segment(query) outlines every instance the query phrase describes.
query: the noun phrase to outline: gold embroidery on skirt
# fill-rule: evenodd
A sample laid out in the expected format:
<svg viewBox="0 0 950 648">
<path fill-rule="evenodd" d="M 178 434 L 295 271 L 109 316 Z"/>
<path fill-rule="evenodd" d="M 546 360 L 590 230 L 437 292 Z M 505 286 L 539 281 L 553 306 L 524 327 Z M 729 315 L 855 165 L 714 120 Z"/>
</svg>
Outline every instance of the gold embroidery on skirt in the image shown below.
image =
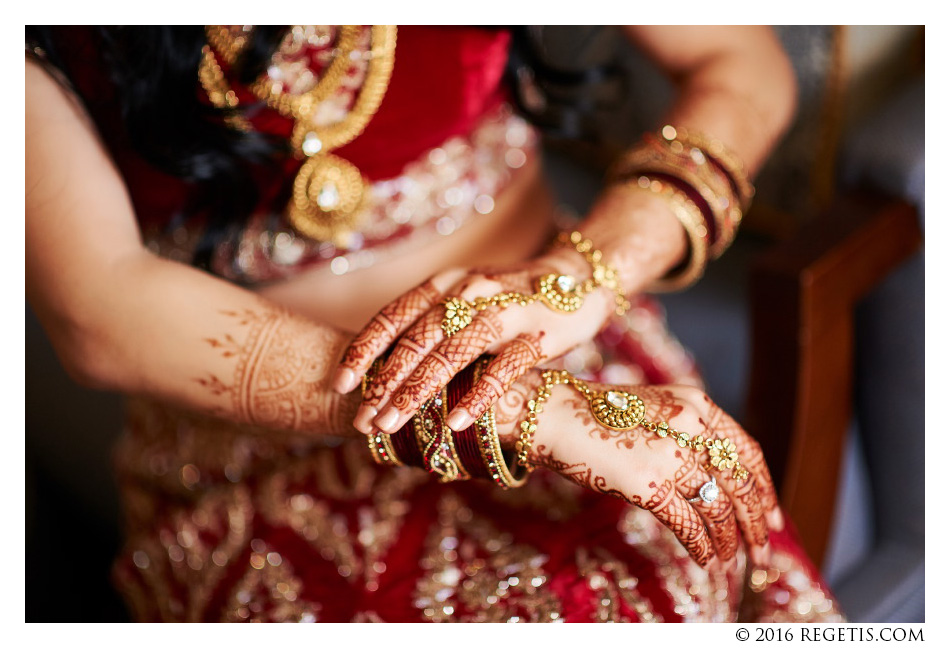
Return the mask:
<svg viewBox="0 0 950 648">
<path fill-rule="evenodd" d="M 497 531 L 487 520 L 476 516 L 454 492 L 446 492 L 438 502 L 438 519 L 429 532 L 421 565 L 425 574 L 418 580 L 414 594 L 415 605 L 422 610 L 425 620 L 464 622 L 548 622 L 561 620 L 561 603 L 546 586 L 550 578 L 542 567 L 548 558 L 529 545 L 513 544 L 511 535 Z"/>
<path fill-rule="evenodd" d="M 631 619 L 621 613 L 620 606 L 621 601 L 635 612 L 635 621 L 651 623 L 662 622 L 663 618 L 654 610 L 650 601 L 637 591 L 638 579 L 630 575 L 622 563 L 604 550 L 597 550 L 598 559 L 591 558 L 585 548 L 581 547 L 576 550 L 576 560 L 579 574 L 587 580 L 588 587 L 592 590 L 595 611 L 590 621 L 605 622 L 631 621 Z"/>
<path fill-rule="evenodd" d="M 230 593 L 221 620 L 229 622 L 249 621 L 254 622 L 317 622 L 321 606 L 317 603 L 300 599 L 302 583 L 294 574 L 293 568 L 285 558 L 261 541 L 258 551 L 253 551 L 249 557 L 247 570 Z"/>
<path fill-rule="evenodd" d="M 168 522 L 160 526 L 157 533 L 147 528 L 130 538 L 127 548 L 144 587 L 140 587 L 133 579 L 119 579 L 119 586 L 133 602 L 133 607 L 142 618 L 157 617 L 163 621 L 198 621 L 202 619 L 213 591 L 235 558 L 247 544 L 253 510 L 247 488 L 242 485 L 208 494 L 193 508 L 190 504 L 167 514 Z"/>
</svg>

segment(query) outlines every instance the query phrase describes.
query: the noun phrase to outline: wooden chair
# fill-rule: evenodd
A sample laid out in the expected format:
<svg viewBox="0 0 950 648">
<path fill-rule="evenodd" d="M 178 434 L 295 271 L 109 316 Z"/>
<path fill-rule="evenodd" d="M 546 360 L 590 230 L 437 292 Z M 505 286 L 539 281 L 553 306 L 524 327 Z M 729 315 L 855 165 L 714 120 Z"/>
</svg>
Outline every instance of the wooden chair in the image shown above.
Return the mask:
<svg viewBox="0 0 950 648">
<path fill-rule="evenodd" d="M 877 195 L 855 193 L 837 198 L 823 216 L 802 227 L 796 236 L 769 249 L 754 263 L 750 275 L 752 350 L 751 376 L 744 425 L 761 443 L 783 504 L 798 528 L 804 547 L 817 565 L 823 563 L 831 529 L 845 438 L 853 414 L 854 314 L 856 304 L 887 275 L 921 247 L 922 235 L 915 209 L 907 203 Z"/>
</svg>

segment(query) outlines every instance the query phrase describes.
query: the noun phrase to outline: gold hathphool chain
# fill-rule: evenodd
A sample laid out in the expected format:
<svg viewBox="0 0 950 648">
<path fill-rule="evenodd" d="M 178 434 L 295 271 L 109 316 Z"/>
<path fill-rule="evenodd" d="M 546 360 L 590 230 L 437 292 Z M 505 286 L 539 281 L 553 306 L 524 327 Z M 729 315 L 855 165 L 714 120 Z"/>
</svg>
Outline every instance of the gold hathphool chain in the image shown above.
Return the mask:
<svg viewBox="0 0 950 648">
<path fill-rule="evenodd" d="M 249 86 L 251 93 L 282 115 L 295 121 L 290 141 L 297 156 L 305 161 L 294 180 L 292 197 L 287 208 L 288 220 L 298 232 L 314 240 L 328 240 L 339 246 L 345 246 L 350 235 L 360 227 L 366 201 L 367 183 L 357 167 L 330 152 L 356 139 L 376 113 L 388 88 L 395 62 L 396 26 L 370 26 L 370 50 L 363 53 L 359 49 L 362 26 L 345 25 L 340 27 L 332 59 L 314 86 L 305 92 L 296 95 L 285 91 L 282 83 L 263 75 Z M 198 78 L 215 107 L 232 110 L 238 107 L 238 97 L 228 85 L 215 55 L 221 56 L 229 65 L 234 63 L 248 43 L 253 27 L 234 30 L 226 26 L 205 26 L 209 46 L 204 51 Z M 327 124 L 316 124 L 317 106 L 340 89 L 351 66 L 358 60 L 366 61 L 366 72 L 358 96 L 341 120 Z M 281 44 L 279 51 L 295 52 L 301 46 L 297 43 L 299 26 L 294 26 Z M 242 117 L 236 115 L 227 117 L 229 125 L 247 131 L 251 125 Z"/>
<path fill-rule="evenodd" d="M 585 397 L 596 420 L 606 427 L 619 430 L 626 430 L 640 426 L 662 438 L 670 438 L 682 448 L 687 448 L 697 452 L 708 451 L 711 466 L 723 472 L 731 471 L 734 479 L 742 481 L 748 478 L 749 473 L 740 463 L 737 448 L 734 442 L 727 438 L 706 438 L 702 435 L 692 435 L 675 429 L 665 421 L 656 422 L 644 420 L 645 402 L 635 394 L 622 390 L 595 391 L 584 381 L 563 370 L 549 370 L 542 373 L 542 382 L 534 399 L 528 400 L 528 414 L 520 426 L 520 436 L 516 444 L 517 460 L 526 468 L 534 467 L 529 462 L 529 453 L 538 424 L 537 414 L 542 411 L 542 404 L 550 397 L 552 387 L 556 385 L 570 385 Z"/>
<path fill-rule="evenodd" d="M 631 304 L 626 298 L 620 281 L 619 274 L 613 266 L 603 263 L 603 255 L 601 251 L 595 248 L 593 242 L 589 239 L 584 238 L 579 231 L 568 232 L 561 232 L 556 239 L 557 244 L 567 247 L 571 247 L 585 258 L 591 267 L 592 277 L 581 284 L 588 293 L 601 286 L 615 292 L 615 311 L 618 316 L 622 316 L 631 309 Z"/>
<path fill-rule="evenodd" d="M 581 282 L 571 275 L 552 273 L 536 278 L 536 290 L 532 295 L 513 291 L 500 293 L 490 297 L 476 297 L 470 301 L 457 297 L 448 298 L 443 303 L 445 310 L 441 325 L 446 336 L 451 337 L 472 323 L 475 313 L 483 311 L 490 307 L 506 308 L 512 305 L 526 306 L 539 301 L 552 310 L 568 313 L 576 311 L 583 306 L 585 296 L 602 286 L 607 287 L 616 292 L 616 312 L 621 315 L 629 310 L 630 304 L 623 295 L 616 270 L 602 262 L 602 253 L 593 247 L 593 243 L 576 231 L 569 234 L 561 233 L 556 242 L 572 246 L 585 257 L 592 269 L 592 277 Z"/>
</svg>

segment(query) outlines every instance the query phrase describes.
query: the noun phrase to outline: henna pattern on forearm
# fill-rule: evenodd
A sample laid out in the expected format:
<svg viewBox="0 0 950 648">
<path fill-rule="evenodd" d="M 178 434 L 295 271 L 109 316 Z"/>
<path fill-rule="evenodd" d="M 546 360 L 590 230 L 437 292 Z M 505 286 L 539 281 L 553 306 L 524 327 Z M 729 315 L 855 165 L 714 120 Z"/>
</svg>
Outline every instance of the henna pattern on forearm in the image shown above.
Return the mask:
<svg viewBox="0 0 950 648">
<path fill-rule="evenodd" d="M 338 396 L 328 386 L 328 373 L 342 342 L 342 335 L 316 327 L 313 323 L 263 301 L 260 308 L 220 312 L 238 328 L 247 332 L 242 342 L 230 332 L 204 340 L 224 358 L 236 359 L 231 381 L 226 382 L 214 374 L 195 380 L 215 395 L 229 397 L 231 404 L 228 416 L 240 422 L 276 429 L 292 431 L 308 430 L 339 434 L 348 428 L 343 424 L 355 406 L 355 400 Z"/>
<path fill-rule="evenodd" d="M 520 335 L 511 342 L 489 363 L 480 379 L 474 386 L 458 403 L 457 407 L 465 411 L 474 419 L 482 415 L 497 400 L 508 391 L 509 387 L 521 376 L 545 358 L 541 345 L 544 332 L 536 334 L 528 334 Z"/>
</svg>

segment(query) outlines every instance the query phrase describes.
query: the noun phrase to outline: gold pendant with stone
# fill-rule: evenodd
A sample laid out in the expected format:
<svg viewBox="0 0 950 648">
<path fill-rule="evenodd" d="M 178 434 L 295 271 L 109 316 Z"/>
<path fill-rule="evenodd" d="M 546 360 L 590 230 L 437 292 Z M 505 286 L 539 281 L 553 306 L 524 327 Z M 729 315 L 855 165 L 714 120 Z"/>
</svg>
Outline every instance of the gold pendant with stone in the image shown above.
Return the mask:
<svg viewBox="0 0 950 648">
<path fill-rule="evenodd" d="M 623 430 L 635 428 L 642 422 L 645 410 L 645 404 L 639 397 L 628 392 L 616 390 L 611 390 L 606 392 L 593 394 L 590 400 L 590 407 L 595 418 L 604 425 L 613 429 Z"/>
<path fill-rule="evenodd" d="M 358 168 L 342 158 L 329 154 L 317 154 L 308 158 L 299 171 L 294 181 L 292 198 L 288 206 L 288 217 L 293 227 L 302 234 L 314 240 L 328 240 L 339 246 L 345 245 L 347 235 L 358 230 L 361 223 L 366 193 L 366 184 Z"/>
<path fill-rule="evenodd" d="M 583 305 L 584 297 L 580 287 L 575 279 L 569 275 L 552 274 L 541 276 L 537 281 L 537 293 L 542 302 L 550 308 L 564 312 L 573 312 L 577 310 Z"/>
</svg>

